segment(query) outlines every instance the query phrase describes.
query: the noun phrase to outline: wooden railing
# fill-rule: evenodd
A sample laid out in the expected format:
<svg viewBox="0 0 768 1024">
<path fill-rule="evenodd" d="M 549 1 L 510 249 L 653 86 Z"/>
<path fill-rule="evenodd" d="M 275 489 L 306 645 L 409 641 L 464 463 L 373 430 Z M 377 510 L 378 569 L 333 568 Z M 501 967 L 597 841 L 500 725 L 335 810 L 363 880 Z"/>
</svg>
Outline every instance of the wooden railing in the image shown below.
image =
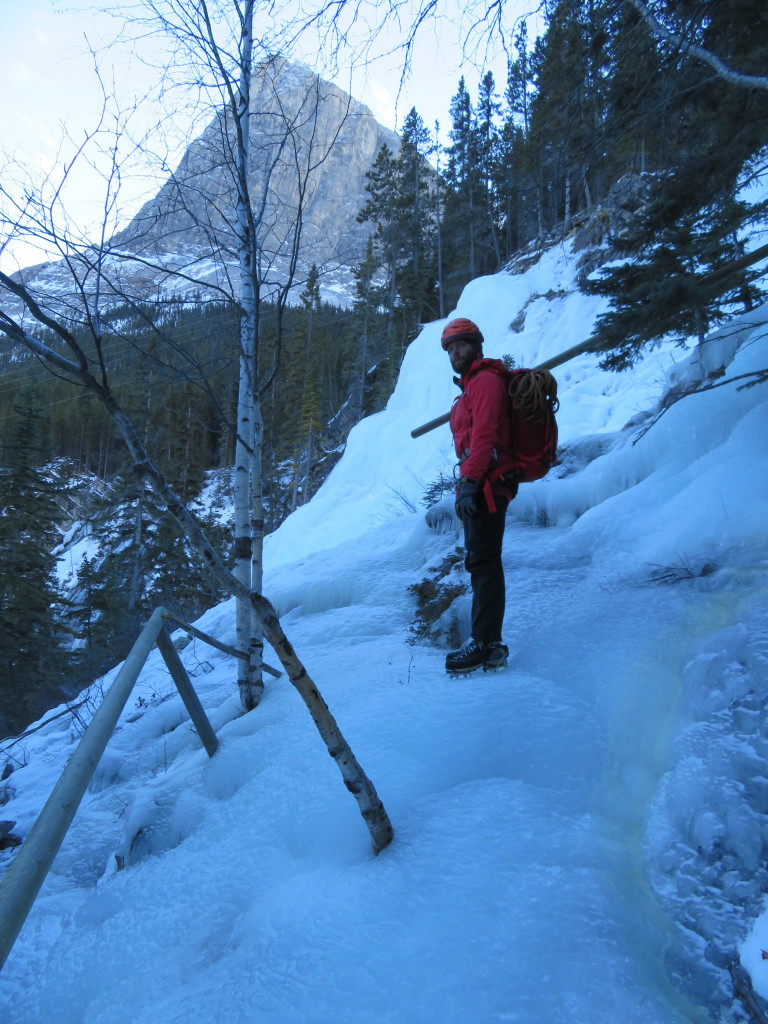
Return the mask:
<svg viewBox="0 0 768 1024">
<path fill-rule="evenodd" d="M 155 610 L 131 650 L 63 771 L 56 785 L 0 883 L 0 969 L 6 961 L 60 847 L 147 658 L 154 647 L 158 647 L 207 753 L 211 758 L 218 748 L 218 740 L 169 635 L 166 620 L 173 617 L 161 607 Z M 198 630 L 194 630 L 194 635 L 216 647 L 223 645 Z"/>
</svg>

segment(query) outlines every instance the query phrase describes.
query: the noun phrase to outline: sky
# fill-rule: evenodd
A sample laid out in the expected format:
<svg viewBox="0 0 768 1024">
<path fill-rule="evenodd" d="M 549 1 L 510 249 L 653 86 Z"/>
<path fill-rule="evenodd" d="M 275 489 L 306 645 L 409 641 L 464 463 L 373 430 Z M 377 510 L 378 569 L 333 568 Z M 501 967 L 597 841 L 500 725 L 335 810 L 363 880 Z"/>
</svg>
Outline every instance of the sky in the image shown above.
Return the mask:
<svg viewBox="0 0 768 1024">
<path fill-rule="evenodd" d="M 443 671 L 446 643 L 412 642 L 415 583 L 438 574 L 461 540 L 449 497 L 429 525 L 420 502 L 426 486 L 453 463 L 447 426 L 413 440 L 409 430 L 447 409 L 455 390 L 436 324 L 428 324 L 409 348 L 388 408 L 354 427 L 342 458 L 316 496 L 266 540 L 265 588 L 291 640 L 384 803 L 396 833 L 392 845 L 374 858 L 363 823 L 299 698 L 285 678 L 268 682 L 263 705 L 242 717 L 228 657 L 196 640 L 180 652 L 222 744 L 211 760 L 204 754 L 156 652 L 150 656 L 49 877 L 2 973 L 0 1016 L 6 1024 L 120 1024 L 472 1024 L 705 1024 L 730 1010 L 729 956 L 739 955 L 759 992 L 768 996 L 768 917 L 763 918 L 764 738 L 768 475 L 759 472 L 768 425 L 765 389 L 724 386 L 674 404 L 652 425 L 660 396 L 724 364 L 732 377 L 764 367 L 768 312 L 764 305 L 716 334 L 704 347 L 661 345 L 624 374 L 604 372 L 588 354 L 558 368 L 562 464 L 541 481 L 524 486 L 508 513 L 505 543 L 507 670 L 452 681 Z M 468 284 L 454 313 L 476 319 L 487 340 L 487 353 L 532 364 L 581 340 L 605 302 L 576 290 L 577 260 L 567 242 L 546 253 L 523 274 L 485 277 Z M 80 733 L 66 716 L 0 750 L 15 769 L 4 784 L 2 814 L 24 838 Z M 196 624 L 225 643 L 234 642 L 233 606 L 224 601 Z M 467 632 L 470 602 L 465 590 L 437 626 Z M 61 557 L 62 579 L 74 573 L 88 541 Z M 458 586 L 465 579 L 459 563 L 445 579 Z"/>
<path fill-rule="evenodd" d="M 31 0 L 22 4 L 12 0 L 0 0 L 0 87 L 5 100 L 0 109 L 0 151 L 34 173 L 54 172 L 67 162 L 74 148 L 71 143 L 62 147 L 62 125 L 76 142 L 97 123 L 101 100 L 86 39 L 95 48 L 115 34 L 115 20 L 93 12 L 91 3 L 80 0 Z M 431 130 L 439 120 L 443 141 L 447 141 L 448 109 L 462 73 L 473 96 L 481 75 L 472 60 L 462 59 L 460 41 L 463 8 L 454 0 L 446 0 L 446 9 L 455 8 L 455 16 L 433 21 L 420 34 L 410 76 L 401 87 L 402 52 L 384 56 L 371 65 L 352 69 L 348 62 L 335 73 L 335 81 L 368 106 L 383 125 L 396 131 L 413 105 Z M 127 105 L 134 94 L 153 93 L 154 76 L 135 58 L 147 44 L 135 41 L 121 45 L 99 60 L 107 89 Z M 102 183 L 96 175 L 84 170 L 68 194 L 67 204 L 74 221 L 93 235 L 100 220 Z M 150 186 L 138 166 L 133 177 L 122 184 L 126 216 L 136 211 Z M 17 245 L 0 255 L 0 269 L 8 270 L 40 261 L 40 253 Z M 191 139 L 185 132 L 183 108 L 176 115 L 173 164 Z M 489 60 L 498 81 L 504 83 L 506 57 L 499 51 Z M 154 107 L 146 99 L 141 106 L 150 124 L 154 117 Z M 380 45 L 384 51 L 397 41 L 389 34 Z M 311 64 L 309 46 L 301 54 Z"/>
</svg>

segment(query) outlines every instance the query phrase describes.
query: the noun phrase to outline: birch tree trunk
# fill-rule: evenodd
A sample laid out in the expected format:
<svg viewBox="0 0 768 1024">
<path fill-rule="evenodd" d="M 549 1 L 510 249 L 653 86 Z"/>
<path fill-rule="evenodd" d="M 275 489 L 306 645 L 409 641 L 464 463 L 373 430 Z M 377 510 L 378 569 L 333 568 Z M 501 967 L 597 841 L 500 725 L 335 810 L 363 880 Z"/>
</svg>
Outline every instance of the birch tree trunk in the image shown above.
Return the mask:
<svg viewBox="0 0 768 1024">
<path fill-rule="evenodd" d="M 258 392 L 258 269 L 248 184 L 250 149 L 250 96 L 253 44 L 253 0 L 247 0 L 243 6 L 239 50 L 239 79 L 233 112 L 236 132 L 235 170 L 236 200 L 235 222 L 238 247 L 240 300 L 240 370 L 235 491 L 236 536 L 235 541 L 236 575 L 249 592 L 255 589 L 260 592 L 262 583 L 263 519 L 261 474 L 263 434 Z M 238 648 L 249 654 L 248 660 L 238 659 L 238 684 L 243 710 L 250 710 L 257 706 L 263 694 L 262 660 L 263 640 L 250 603 L 239 596 L 236 601 L 236 632 Z"/>
<path fill-rule="evenodd" d="M 238 405 L 238 431 L 236 445 L 234 488 L 235 537 L 234 546 L 234 573 L 240 583 L 250 592 L 251 588 L 252 553 L 253 548 L 251 532 L 251 456 L 254 440 L 254 413 L 253 390 L 249 383 L 251 376 L 246 364 L 246 355 L 241 351 Z M 236 647 L 242 651 L 249 651 L 252 633 L 252 612 L 249 602 L 238 599 L 235 606 L 236 624 Z M 243 710 L 251 710 L 258 705 L 261 695 L 258 687 L 252 689 L 249 662 L 238 658 L 238 686 Z M 241 331 L 241 345 L 245 342 Z"/>
</svg>

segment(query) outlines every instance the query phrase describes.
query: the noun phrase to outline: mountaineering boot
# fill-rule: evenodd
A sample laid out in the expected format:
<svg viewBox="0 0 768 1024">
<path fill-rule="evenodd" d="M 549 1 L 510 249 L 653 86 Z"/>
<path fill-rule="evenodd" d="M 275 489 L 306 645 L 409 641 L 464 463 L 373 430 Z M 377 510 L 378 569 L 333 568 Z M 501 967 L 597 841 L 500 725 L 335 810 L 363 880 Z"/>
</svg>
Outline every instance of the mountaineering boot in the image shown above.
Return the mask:
<svg viewBox="0 0 768 1024">
<path fill-rule="evenodd" d="M 460 674 L 469 673 L 481 667 L 486 671 L 492 671 L 506 665 L 509 651 L 507 647 L 499 641 L 485 642 L 472 639 L 459 649 L 448 654 L 445 663 L 445 670 L 451 674 Z"/>
<path fill-rule="evenodd" d="M 445 670 L 450 673 L 462 673 L 474 671 L 484 663 L 484 644 L 471 638 L 459 649 L 448 654 L 445 661 Z"/>
<path fill-rule="evenodd" d="M 507 666 L 507 661 L 509 653 L 508 647 L 499 641 L 488 645 L 490 649 L 486 660 L 483 665 L 483 672 L 490 672 Z"/>
</svg>

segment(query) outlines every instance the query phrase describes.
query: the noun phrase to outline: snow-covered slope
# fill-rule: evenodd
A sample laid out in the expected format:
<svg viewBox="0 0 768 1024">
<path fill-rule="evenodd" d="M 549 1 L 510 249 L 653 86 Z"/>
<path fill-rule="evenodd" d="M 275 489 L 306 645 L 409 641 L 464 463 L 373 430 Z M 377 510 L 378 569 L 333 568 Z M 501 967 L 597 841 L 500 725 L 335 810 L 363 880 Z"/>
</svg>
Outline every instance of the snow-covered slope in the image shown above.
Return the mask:
<svg viewBox="0 0 768 1024">
<path fill-rule="evenodd" d="M 728 378 L 766 367 L 766 308 L 736 321 L 701 353 L 662 346 L 626 375 L 603 373 L 587 355 L 559 369 L 563 467 L 523 491 L 510 509 L 506 539 L 508 670 L 457 682 L 443 674 L 444 649 L 408 639 L 416 608 L 410 586 L 441 568 L 460 542 L 455 523 L 438 533 L 427 525 L 420 502 L 425 487 L 452 468 L 447 427 L 412 441 L 410 429 L 448 409 L 454 390 L 437 323 L 427 326 L 409 350 L 388 409 L 354 428 L 344 456 L 319 492 L 268 540 L 266 587 L 295 645 L 382 798 L 396 829 L 395 843 L 374 859 L 361 821 L 299 698 L 284 679 L 269 684 L 262 707 L 240 717 L 231 660 L 196 641 L 181 652 L 222 742 L 213 760 L 202 752 L 157 655 L 151 657 L 42 893 L 4 969 L 0 1009 L 7 1024 L 136 1022 L 202 1024 L 487 1024 L 658 1024 L 741 1019 L 728 968 L 740 949 L 757 987 L 768 996 L 768 969 L 759 954 L 768 926 L 757 920 L 765 887 L 765 737 L 768 483 L 762 466 L 768 422 L 765 385 L 739 391 L 744 380 L 681 400 L 652 423 L 662 393 L 701 376 L 701 364 L 726 362 Z M 525 274 L 480 279 L 466 289 L 457 311 L 482 325 L 488 353 L 531 364 L 583 340 L 601 306 L 573 291 L 571 256 L 558 247 Z M 78 736 L 72 721 L 62 717 L 5 751 L 21 765 L 7 780 L 4 816 L 26 833 Z M 228 602 L 204 615 L 199 627 L 232 643 L 232 609 Z M 468 597 L 463 593 L 444 616 L 466 629 Z"/>
<path fill-rule="evenodd" d="M 447 426 L 413 440 L 409 433 L 415 427 L 449 410 L 457 391 L 449 364 L 439 342 L 443 321 L 427 325 L 407 351 L 396 389 L 385 411 L 365 420 L 350 434 L 343 459 L 310 504 L 296 511 L 270 541 L 270 553 L 276 563 L 337 544 L 339 537 L 359 536 L 382 520 L 419 502 L 427 486 L 442 474 L 452 475 L 455 459 Z M 529 272 L 515 276 L 503 274 L 476 279 L 466 287 L 456 313 L 477 320 L 486 338 L 485 354 L 497 357 L 510 354 L 518 365 L 534 365 L 585 340 L 596 316 L 604 307 L 604 300 L 579 293 L 575 286 L 576 262 L 567 249 L 557 247 L 545 253 Z M 585 435 L 614 433 L 656 401 L 664 388 L 667 371 L 686 355 L 683 350 L 669 345 L 651 353 L 629 375 L 598 371 L 595 356 L 582 356 L 559 368 L 556 374 L 564 400 L 558 418 L 561 440 L 564 445 Z M 510 328 L 522 310 L 526 316 L 522 330 Z M 527 491 L 537 501 L 541 489 Z"/>
</svg>

